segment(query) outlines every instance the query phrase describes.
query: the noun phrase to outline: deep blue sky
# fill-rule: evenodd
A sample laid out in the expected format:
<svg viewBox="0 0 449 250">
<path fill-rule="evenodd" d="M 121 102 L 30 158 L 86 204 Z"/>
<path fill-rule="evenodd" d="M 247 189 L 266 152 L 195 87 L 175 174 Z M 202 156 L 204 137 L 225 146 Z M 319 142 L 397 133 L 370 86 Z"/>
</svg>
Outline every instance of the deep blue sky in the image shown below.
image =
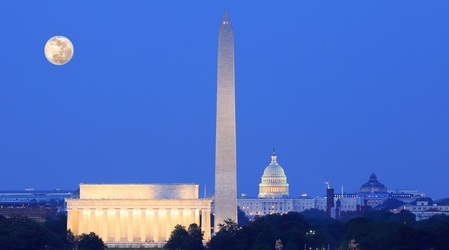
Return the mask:
<svg viewBox="0 0 449 250">
<path fill-rule="evenodd" d="M 344 185 L 347 192 L 357 191 L 373 171 L 388 188 L 417 189 L 435 198 L 449 197 L 446 186 L 449 170 L 449 1 L 281 1 L 234 2 L 200 1 L 38 1 L 2 0 L 0 6 L 0 189 L 21 189 L 31 187 L 42 189 L 59 188 L 76 189 L 79 183 L 197 183 L 213 192 L 214 174 L 217 29 L 224 9 L 228 8 L 235 32 L 238 191 L 255 197 L 264 168 L 269 164 L 272 148 L 276 146 L 279 162 L 285 169 L 293 197 L 305 193 L 314 196 L 324 194 L 326 178 L 338 190 Z M 46 41 L 56 34 L 68 37 L 75 46 L 75 56 L 64 66 L 51 65 L 42 53 Z"/>
</svg>

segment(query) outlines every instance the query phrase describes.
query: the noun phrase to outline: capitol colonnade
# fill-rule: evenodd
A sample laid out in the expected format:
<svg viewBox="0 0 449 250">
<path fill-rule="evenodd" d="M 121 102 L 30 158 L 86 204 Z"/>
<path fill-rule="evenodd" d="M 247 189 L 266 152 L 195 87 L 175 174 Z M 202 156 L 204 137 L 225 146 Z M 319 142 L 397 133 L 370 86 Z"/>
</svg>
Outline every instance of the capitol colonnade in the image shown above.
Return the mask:
<svg viewBox="0 0 449 250">
<path fill-rule="evenodd" d="M 168 240 L 171 232 L 177 224 L 188 227 L 192 223 L 198 224 L 203 232 L 205 241 L 210 240 L 211 227 L 210 223 L 211 200 L 197 198 L 198 184 L 165 184 L 161 185 L 141 184 L 119 184 L 115 185 L 101 184 L 80 184 L 80 199 L 66 199 L 68 216 L 67 227 L 76 235 L 94 232 L 107 243 L 162 242 Z M 125 196 L 131 196 L 129 200 Z M 141 199 L 135 199 L 137 195 Z"/>
</svg>

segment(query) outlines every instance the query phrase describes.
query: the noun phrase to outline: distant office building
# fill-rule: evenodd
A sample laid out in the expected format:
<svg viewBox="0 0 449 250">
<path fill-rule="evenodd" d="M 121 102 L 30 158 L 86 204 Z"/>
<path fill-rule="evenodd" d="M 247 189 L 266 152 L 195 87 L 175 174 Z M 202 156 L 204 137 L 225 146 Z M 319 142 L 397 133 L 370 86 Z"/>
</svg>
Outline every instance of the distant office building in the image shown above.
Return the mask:
<svg viewBox="0 0 449 250">
<path fill-rule="evenodd" d="M 408 203 L 412 202 L 420 198 L 425 197 L 426 194 L 417 190 L 413 189 L 388 189 L 389 197 L 390 198 L 392 198 Z"/>
<path fill-rule="evenodd" d="M 0 191 L 0 214 L 8 218 L 15 215 L 21 215 L 26 216 L 40 222 L 45 222 L 48 217 L 53 217 L 60 212 L 65 212 L 65 204 L 64 199 L 72 197 L 74 191 L 68 190 L 62 190 L 58 189 L 52 190 L 44 190 L 26 189 L 24 190 L 4 190 Z"/>
<path fill-rule="evenodd" d="M 347 197 L 348 198 L 358 198 L 358 193 L 335 193 L 334 196 L 335 199 Z"/>
<path fill-rule="evenodd" d="M 253 219 L 257 216 L 261 216 L 278 213 L 281 214 L 286 213 L 292 211 L 301 212 L 308 209 L 315 208 L 315 199 L 308 197 L 302 198 L 277 198 L 279 199 L 273 198 L 238 198 L 238 205 L 249 219 Z"/>
<path fill-rule="evenodd" d="M 428 219 L 433 216 L 439 214 L 444 214 L 449 216 L 449 205 L 443 205 L 435 204 L 429 199 L 424 198 L 422 199 L 418 199 L 410 204 L 406 204 L 402 206 L 401 205 L 401 209 L 408 210 L 414 214 L 416 215 L 416 220 L 418 221 Z"/>
<path fill-rule="evenodd" d="M 360 187 L 360 191 L 358 193 L 358 197 L 362 198 L 366 201 L 368 206 L 375 207 L 381 204 L 390 197 L 386 187 L 381 183 L 377 180 L 377 176 L 373 173 L 372 173 L 368 181 Z"/>
<path fill-rule="evenodd" d="M 65 204 L 64 199 L 72 197 L 74 192 L 73 190 L 61 190 L 63 189 L 45 190 L 26 189 L 22 190 L 0 190 L 0 208 L 20 208 L 18 207 L 26 208 L 45 208 L 43 207 L 54 208 L 58 212 L 65 212 Z"/>
<path fill-rule="evenodd" d="M 61 190 L 63 189 L 45 190 L 25 189 L 23 190 L 0 190 L 0 204 L 4 202 L 23 202 L 38 201 L 36 202 L 42 201 L 59 200 L 63 200 L 66 198 L 70 198 L 73 194 L 74 190 Z"/>
<path fill-rule="evenodd" d="M 56 208 L 44 207 L 0 207 L 0 215 L 5 216 L 3 217 L 9 218 L 13 216 L 19 215 L 28 217 L 38 222 L 45 222 L 49 218 L 53 218 L 55 217 L 57 213 L 57 209 Z"/>
</svg>

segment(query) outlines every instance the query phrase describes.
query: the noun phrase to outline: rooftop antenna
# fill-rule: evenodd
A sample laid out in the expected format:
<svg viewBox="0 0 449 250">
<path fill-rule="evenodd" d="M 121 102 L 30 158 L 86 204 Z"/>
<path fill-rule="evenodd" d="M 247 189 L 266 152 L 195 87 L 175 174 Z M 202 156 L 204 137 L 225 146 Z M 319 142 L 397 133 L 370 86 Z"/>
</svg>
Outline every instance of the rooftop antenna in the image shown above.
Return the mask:
<svg viewBox="0 0 449 250">
<path fill-rule="evenodd" d="M 326 186 L 327 184 L 327 189 L 330 189 L 330 185 L 328 179 L 325 181 Z"/>
<path fill-rule="evenodd" d="M 342 193 L 341 197 L 344 197 L 344 188 L 342 183 Z"/>
</svg>

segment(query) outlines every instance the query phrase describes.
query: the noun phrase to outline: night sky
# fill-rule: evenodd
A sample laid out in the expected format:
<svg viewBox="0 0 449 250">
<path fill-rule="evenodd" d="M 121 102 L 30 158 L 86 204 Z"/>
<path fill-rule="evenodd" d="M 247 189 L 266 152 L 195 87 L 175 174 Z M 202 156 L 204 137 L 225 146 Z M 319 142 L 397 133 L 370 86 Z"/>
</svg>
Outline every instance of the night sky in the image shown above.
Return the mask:
<svg viewBox="0 0 449 250">
<path fill-rule="evenodd" d="M 235 32 L 235 51 L 238 192 L 257 197 L 260 178 L 275 146 L 280 166 L 284 166 L 293 198 L 305 193 L 311 196 L 325 195 L 326 179 L 339 192 L 343 184 L 346 192 L 355 192 L 375 171 L 379 180 L 389 188 L 417 189 L 434 198 L 449 197 L 446 186 L 449 174 L 449 1 L 417 1 L 409 0 L 387 1 L 250 1 L 160 1 L 139 0 L 125 1 L 45 1 L 1 0 L 0 9 L 0 189 L 76 189 L 80 183 L 199 183 L 202 197 L 205 184 L 209 195 L 213 193 L 214 176 L 216 86 L 218 26 L 224 9 L 228 9 Z M 44 46 L 48 39 L 57 35 L 67 36 L 75 46 L 75 55 L 67 65 L 55 66 L 44 57 Z"/>
</svg>

